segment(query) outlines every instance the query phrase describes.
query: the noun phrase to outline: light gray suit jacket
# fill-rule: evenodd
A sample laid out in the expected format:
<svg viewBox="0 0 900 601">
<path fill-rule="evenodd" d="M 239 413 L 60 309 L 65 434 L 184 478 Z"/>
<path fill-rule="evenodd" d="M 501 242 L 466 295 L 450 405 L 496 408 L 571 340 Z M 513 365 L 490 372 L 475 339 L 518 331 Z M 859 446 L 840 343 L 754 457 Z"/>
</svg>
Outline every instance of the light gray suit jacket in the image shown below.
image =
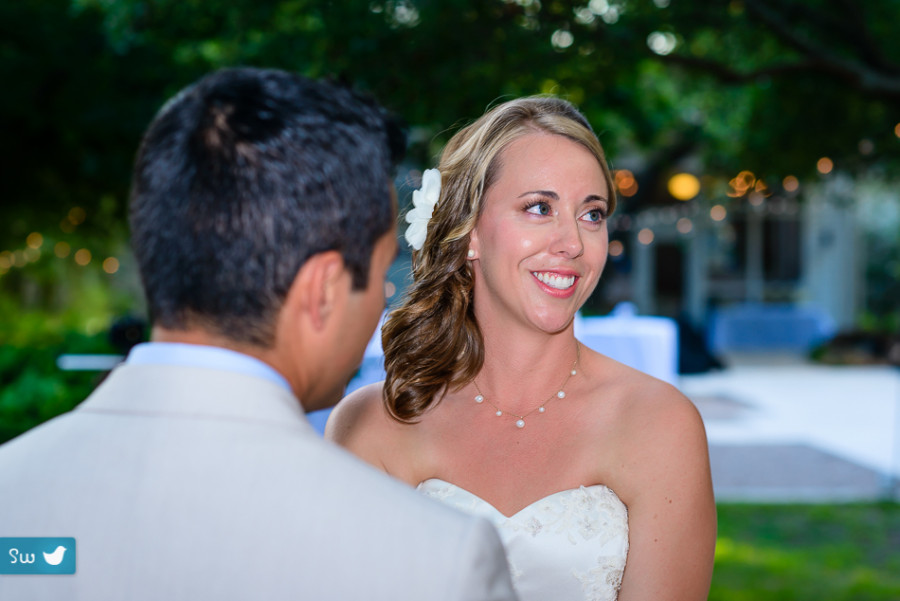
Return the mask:
<svg viewBox="0 0 900 601">
<path fill-rule="evenodd" d="M 176 366 L 127 365 L 120 367 L 80 406 L 0 447 L 0 536 L 76 537 L 77 573 L 69 576 L 0 575 L 0 599 L 85 600 L 293 599 L 308 600 L 505 600 L 514 598 L 500 541 L 489 523 L 465 516 L 417 495 L 317 436 L 307 422 L 298 401 L 283 388 L 262 379 L 219 370 Z"/>
</svg>

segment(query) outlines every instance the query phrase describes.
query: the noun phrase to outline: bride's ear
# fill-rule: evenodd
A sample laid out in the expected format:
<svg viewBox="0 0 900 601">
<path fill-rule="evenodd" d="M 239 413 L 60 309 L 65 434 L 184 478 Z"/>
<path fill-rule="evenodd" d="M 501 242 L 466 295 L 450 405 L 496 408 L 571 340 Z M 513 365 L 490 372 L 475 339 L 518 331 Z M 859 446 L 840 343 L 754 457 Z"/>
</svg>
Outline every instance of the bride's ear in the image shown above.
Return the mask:
<svg viewBox="0 0 900 601">
<path fill-rule="evenodd" d="M 477 227 L 473 228 L 469 235 L 469 241 L 467 255 L 467 259 L 474 259 L 480 257 L 481 253 Z"/>
<path fill-rule="evenodd" d="M 288 292 L 282 311 L 288 312 L 287 318 L 298 318 L 317 331 L 323 330 L 334 315 L 336 309 L 346 291 L 342 289 L 348 285 L 344 261 L 338 251 L 327 251 L 310 256 L 298 272 Z"/>
</svg>

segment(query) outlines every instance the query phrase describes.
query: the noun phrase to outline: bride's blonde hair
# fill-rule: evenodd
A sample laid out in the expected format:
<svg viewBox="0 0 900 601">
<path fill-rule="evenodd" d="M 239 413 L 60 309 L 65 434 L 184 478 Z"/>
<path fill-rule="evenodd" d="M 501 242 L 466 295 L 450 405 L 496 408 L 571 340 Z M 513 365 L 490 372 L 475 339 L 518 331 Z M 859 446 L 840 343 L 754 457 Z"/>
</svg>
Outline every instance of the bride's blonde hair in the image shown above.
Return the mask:
<svg viewBox="0 0 900 601">
<path fill-rule="evenodd" d="M 597 159 L 607 182 L 610 214 L 615 208 L 615 191 L 603 149 L 585 117 L 570 103 L 560 98 L 538 96 L 521 98 L 498 105 L 453 136 L 443 150 L 439 164 L 442 182 L 440 197 L 428 226 L 427 237 L 421 250 L 413 252 L 413 280 L 403 304 L 389 315 L 382 332 L 386 375 L 383 400 L 391 416 L 402 422 L 413 423 L 430 407 L 438 402 L 446 390 L 457 389 L 473 379 L 481 369 L 484 357 L 483 338 L 472 309 L 474 279 L 467 260 L 469 238 L 480 214 L 484 195 L 497 179 L 503 150 L 513 141 L 528 134 L 540 132 L 563 136 L 587 148 Z"/>
</svg>

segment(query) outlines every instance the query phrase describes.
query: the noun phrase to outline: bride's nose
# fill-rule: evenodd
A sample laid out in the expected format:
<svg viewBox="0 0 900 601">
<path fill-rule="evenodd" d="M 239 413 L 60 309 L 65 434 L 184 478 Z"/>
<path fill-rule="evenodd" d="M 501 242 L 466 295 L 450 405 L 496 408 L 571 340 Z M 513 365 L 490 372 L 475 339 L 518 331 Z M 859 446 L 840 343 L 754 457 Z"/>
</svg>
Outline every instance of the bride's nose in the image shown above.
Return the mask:
<svg viewBox="0 0 900 601">
<path fill-rule="evenodd" d="M 582 255 L 584 251 L 584 247 L 581 230 L 578 225 L 577 220 L 573 218 L 566 218 L 558 221 L 554 230 L 549 250 L 553 254 L 560 254 L 572 259 L 576 258 Z"/>
</svg>

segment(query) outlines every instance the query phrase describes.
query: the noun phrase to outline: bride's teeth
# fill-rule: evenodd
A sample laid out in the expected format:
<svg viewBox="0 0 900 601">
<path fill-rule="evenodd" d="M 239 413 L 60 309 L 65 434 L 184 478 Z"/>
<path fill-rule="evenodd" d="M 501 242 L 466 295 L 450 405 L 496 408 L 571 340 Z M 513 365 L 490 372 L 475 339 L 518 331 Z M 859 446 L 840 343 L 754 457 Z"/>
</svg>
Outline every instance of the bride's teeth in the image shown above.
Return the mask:
<svg viewBox="0 0 900 601">
<path fill-rule="evenodd" d="M 575 276 L 559 276 L 553 273 L 537 272 L 532 272 L 535 277 L 545 284 L 553 288 L 563 290 L 571 287 L 575 281 Z"/>
</svg>

